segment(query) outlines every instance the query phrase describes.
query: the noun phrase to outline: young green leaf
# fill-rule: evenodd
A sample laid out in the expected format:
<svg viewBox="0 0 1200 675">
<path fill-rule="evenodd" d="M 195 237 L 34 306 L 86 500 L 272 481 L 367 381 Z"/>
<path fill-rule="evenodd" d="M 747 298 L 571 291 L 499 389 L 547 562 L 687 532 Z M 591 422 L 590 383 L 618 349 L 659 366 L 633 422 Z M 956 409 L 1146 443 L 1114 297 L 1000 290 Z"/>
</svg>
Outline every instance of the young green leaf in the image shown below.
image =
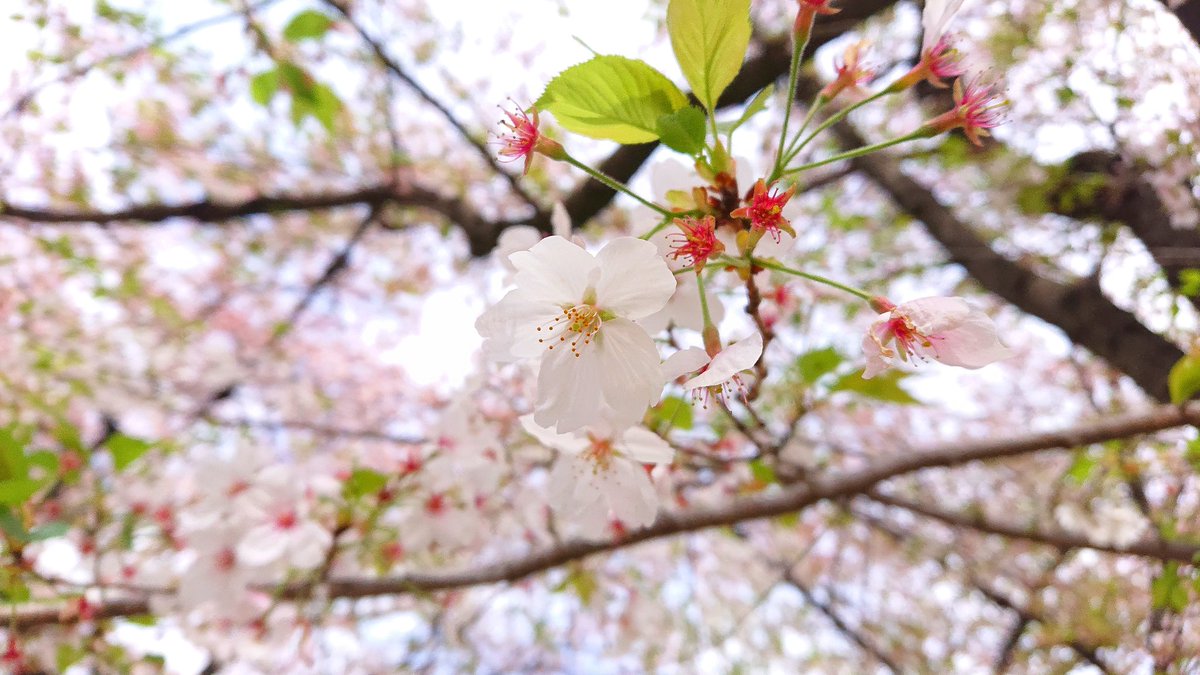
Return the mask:
<svg viewBox="0 0 1200 675">
<path fill-rule="evenodd" d="M 330 17 L 320 12 L 313 10 L 305 10 L 294 16 L 284 29 L 283 34 L 284 38 L 293 43 L 307 39 L 316 39 L 322 37 L 334 23 Z"/>
<path fill-rule="evenodd" d="M 667 24 L 673 50 L 687 80 L 696 96 L 710 111 L 714 109 L 721 94 L 739 72 L 751 38 L 751 27 L 749 19 L 750 0 L 670 0 L 667 13 Z"/>
<path fill-rule="evenodd" d="M 660 117 L 658 121 L 657 130 L 662 143 L 679 152 L 693 156 L 697 155 L 704 149 L 705 129 L 705 113 L 699 108 L 692 106 L 687 106 L 667 115 Z"/>
<path fill-rule="evenodd" d="M 121 434 L 115 434 L 105 442 L 105 446 L 111 453 L 115 467 L 118 471 L 122 471 L 152 448 L 152 444 L 146 441 Z"/>
<path fill-rule="evenodd" d="M 1200 353 L 1189 353 L 1174 365 L 1168 376 L 1168 384 L 1171 401 L 1175 404 L 1181 404 L 1191 399 L 1200 392 Z"/>
<path fill-rule="evenodd" d="M 552 113 L 563 127 L 573 132 L 594 138 L 613 140 L 624 145 L 657 141 L 659 119 L 686 106 L 688 98 L 668 78 L 643 61 L 608 55 L 597 57 L 567 69 L 553 79 L 535 104 L 536 108 Z"/>
<path fill-rule="evenodd" d="M 731 134 L 738 128 L 754 116 L 765 109 L 767 103 L 774 94 L 775 88 L 774 83 L 759 91 L 751 101 L 746 106 L 741 115 L 737 120 L 719 125 L 723 133 L 727 134 Z"/>
<path fill-rule="evenodd" d="M 909 376 L 908 374 L 893 370 L 869 379 L 862 379 L 862 371 L 857 371 L 842 377 L 831 387 L 831 391 L 843 391 L 852 392 L 865 397 L 881 401 L 904 405 L 916 404 L 920 402 L 900 385 L 901 380 Z"/>
<path fill-rule="evenodd" d="M 279 71 L 276 68 L 259 73 L 251 79 L 250 86 L 251 95 L 254 101 L 260 105 L 267 106 L 278 90 L 280 83 Z"/>
</svg>

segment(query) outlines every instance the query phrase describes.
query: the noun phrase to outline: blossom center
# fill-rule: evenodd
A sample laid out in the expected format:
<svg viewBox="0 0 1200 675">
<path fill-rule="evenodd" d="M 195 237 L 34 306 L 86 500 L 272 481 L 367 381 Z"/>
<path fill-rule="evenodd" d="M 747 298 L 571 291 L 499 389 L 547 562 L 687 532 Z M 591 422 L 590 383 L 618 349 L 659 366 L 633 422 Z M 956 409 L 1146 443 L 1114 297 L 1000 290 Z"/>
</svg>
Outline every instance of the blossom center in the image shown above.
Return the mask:
<svg viewBox="0 0 1200 675">
<path fill-rule="evenodd" d="M 612 461 L 615 451 L 613 447 L 611 439 L 599 438 L 588 435 L 591 445 L 584 451 L 583 456 L 592 463 L 595 471 L 607 471 Z"/>
<path fill-rule="evenodd" d="M 882 326 L 882 335 L 876 338 L 884 354 L 891 356 L 894 352 L 886 346 L 894 342 L 898 355 L 901 360 L 907 361 L 909 356 L 920 357 L 923 350 L 931 349 L 935 338 L 918 330 L 907 316 L 894 314 Z"/>
<path fill-rule="evenodd" d="M 553 350 L 557 347 L 567 347 L 577 358 L 581 356 L 582 349 L 590 344 L 602 326 L 606 314 L 593 304 L 585 302 L 576 305 L 564 307 L 563 311 L 547 323 L 537 326 L 536 330 L 540 333 L 546 333 L 545 337 L 539 338 L 538 342 L 547 345 L 548 350 Z"/>
</svg>

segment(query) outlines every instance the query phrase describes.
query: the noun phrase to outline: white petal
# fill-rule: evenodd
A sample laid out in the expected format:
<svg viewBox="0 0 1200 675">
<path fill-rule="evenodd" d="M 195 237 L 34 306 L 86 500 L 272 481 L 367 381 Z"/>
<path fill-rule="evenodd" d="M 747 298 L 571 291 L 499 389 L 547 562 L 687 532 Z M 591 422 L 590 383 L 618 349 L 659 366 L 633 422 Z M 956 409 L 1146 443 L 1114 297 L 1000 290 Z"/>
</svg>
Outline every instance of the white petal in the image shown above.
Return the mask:
<svg viewBox="0 0 1200 675">
<path fill-rule="evenodd" d="M 1012 352 L 999 341 L 995 325 L 989 317 L 980 311 L 973 311 L 969 317 L 953 329 L 936 336 L 932 341 L 935 358 L 944 364 L 972 369 L 979 368 L 994 362 L 1010 357 Z"/>
<path fill-rule="evenodd" d="M 638 462 L 653 464 L 667 464 L 674 460 L 674 450 L 666 441 L 659 436 L 642 427 L 633 427 L 625 431 L 616 447 L 627 457 Z"/>
<path fill-rule="evenodd" d="M 509 259 L 517 270 L 514 281 L 518 288 L 528 296 L 530 300 L 547 302 L 559 305 L 566 304 L 574 305 L 580 302 L 587 287 L 591 282 L 591 276 L 598 263 L 587 251 L 562 237 L 553 236 L 543 239 L 530 249 L 512 254 Z"/>
<path fill-rule="evenodd" d="M 546 346 L 538 341 L 544 334 L 537 331 L 537 326 L 548 324 L 561 310 L 557 305 L 532 300 L 523 290 L 517 289 L 509 292 L 501 301 L 483 313 L 476 321 L 475 328 L 484 339 L 482 350 L 487 359 L 500 362 L 509 362 L 541 356 L 546 351 Z"/>
<path fill-rule="evenodd" d="M 657 513 L 658 499 L 652 483 L 646 471 L 639 465 L 615 457 L 607 470 L 604 485 L 608 506 L 625 527 L 632 529 L 644 527 L 652 523 Z"/>
<path fill-rule="evenodd" d="M 684 384 L 685 388 L 697 388 L 717 385 L 729 380 L 739 372 L 752 368 L 762 354 L 763 347 L 761 334 L 754 332 L 750 336 L 728 346 L 715 356 L 707 369 L 702 373 Z"/>
<path fill-rule="evenodd" d="M 518 225 L 504 229 L 499 236 L 495 252 L 496 257 L 500 259 L 505 267 L 509 269 L 515 269 L 509 259 L 510 255 L 519 251 L 525 251 L 537 244 L 542 239 L 542 233 L 534 227 L 525 225 Z"/>
<path fill-rule="evenodd" d="M 675 352 L 663 362 L 661 369 L 665 380 L 669 382 L 681 376 L 698 370 L 708 364 L 710 360 L 704 349 L 694 347 Z"/>
<path fill-rule="evenodd" d="M 660 369 L 659 354 L 653 341 L 639 325 L 623 319 L 615 319 L 605 323 L 594 345 L 598 360 L 598 382 L 603 392 L 603 401 L 613 414 L 606 420 L 618 429 L 640 421 L 648 407 L 658 400 L 665 382 Z"/>
<path fill-rule="evenodd" d="M 878 342 L 869 331 L 864 337 L 862 341 L 862 347 L 866 363 L 864 371 L 862 375 L 863 379 L 870 379 L 884 371 L 889 367 L 889 363 L 885 358 Z M 871 330 L 875 330 L 873 325 Z"/>
<path fill-rule="evenodd" d="M 554 204 L 550 220 L 553 234 L 560 237 L 567 238 L 571 237 L 572 227 L 570 217 L 565 207 L 560 200 Z"/>
<path fill-rule="evenodd" d="M 599 383 L 603 375 L 598 344 L 594 338 L 592 345 L 585 346 L 577 357 L 567 348 L 558 348 L 550 352 L 542 359 L 538 379 L 534 419 L 538 425 L 553 429 L 560 433 L 575 431 L 586 426 L 603 424 L 605 417 L 602 389 Z M 608 321 L 602 331 L 607 330 Z"/>
<path fill-rule="evenodd" d="M 677 287 L 671 298 L 662 310 L 639 320 L 639 324 L 646 328 L 647 332 L 654 335 L 672 325 L 692 330 L 701 331 L 703 327 L 703 316 L 695 274 L 685 274 L 679 279 Z M 725 314 L 724 304 L 715 296 L 709 293 L 708 302 L 712 323 L 719 325 Z"/>
<path fill-rule="evenodd" d="M 533 415 L 524 415 L 520 419 L 523 428 L 532 436 L 544 445 L 561 452 L 570 453 L 579 453 L 588 447 L 589 441 L 584 437 L 574 434 L 560 434 L 550 429 L 540 425 L 535 421 Z"/>
<path fill-rule="evenodd" d="M 944 33 L 949 22 L 962 6 L 965 0 L 926 0 L 922 16 L 922 25 L 924 33 L 922 49 L 926 50 L 932 47 Z"/>
<path fill-rule="evenodd" d="M 956 327 L 968 318 L 973 310 L 964 299 L 956 297 L 927 297 L 903 303 L 895 310 L 909 319 L 917 331 L 926 335 L 937 335 Z"/>
<path fill-rule="evenodd" d="M 277 561 L 284 556 L 288 543 L 286 535 L 276 528 L 269 526 L 259 526 L 248 531 L 236 548 L 236 558 L 239 564 L 254 566 L 266 565 Z"/>
<path fill-rule="evenodd" d="M 600 275 L 595 290 L 599 307 L 624 318 L 636 319 L 648 316 L 662 309 L 670 299 L 676 287 L 675 278 L 653 244 L 631 237 L 620 237 L 609 242 L 597 255 L 596 260 L 600 266 Z"/>
</svg>

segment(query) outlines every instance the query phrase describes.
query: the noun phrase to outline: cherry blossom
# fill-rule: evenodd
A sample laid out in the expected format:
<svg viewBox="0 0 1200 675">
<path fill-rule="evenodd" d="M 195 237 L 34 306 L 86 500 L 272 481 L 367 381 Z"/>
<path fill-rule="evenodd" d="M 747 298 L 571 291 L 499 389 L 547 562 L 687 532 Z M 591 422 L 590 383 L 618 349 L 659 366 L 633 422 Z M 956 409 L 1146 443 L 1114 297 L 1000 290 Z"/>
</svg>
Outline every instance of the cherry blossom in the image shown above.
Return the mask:
<svg viewBox="0 0 1200 675">
<path fill-rule="evenodd" d="M 595 256 L 562 237 L 552 236 L 538 243 L 528 251 L 512 254 L 516 288 L 480 317 L 475 326 L 485 340 L 483 351 L 493 359 L 509 362 L 536 357 L 540 363 L 535 414 L 538 423 L 565 433 L 590 425 L 626 426 L 637 421 L 662 390 L 657 349 L 648 334 L 633 321 L 656 313 L 668 302 L 676 286 L 675 279 L 652 243 L 627 237 L 614 239 Z"/>
<path fill-rule="evenodd" d="M 993 86 L 976 81 L 968 81 L 965 85 L 960 77 L 953 86 L 954 108 L 926 122 L 924 127 L 934 132 L 939 133 L 961 127 L 965 134 L 972 143 L 978 146 L 982 145 L 981 137 L 990 136 L 988 130 L 1000 125 L 1003 120 L 1003 110 L 1009 104 L 995 91 Z"/>
<path fill-rule="evenodd" d="M 304 569 L 314 568 L 320 564 L 332 543 L 332 536 L 327 528 L 312 519 L 310 501 L 302 481 L 298 481 L 293 466 L 277 465 L 264 470 L 254 485 L 239 496 L 237 510 L 244 514 L 249 526 L 236 549 L 237 559 L 251 566 L 282 565 Z"/>
<path fill-rule="evenodd" d="M 627 531 L 652 524 L 657 513 L 658 499 L 655 487 L 642 464 L 664 464 L 673 461 L 674 451 L 666 441 L 642 427 L 632 427 L 616 434 L 606 434 L 590 430 L 580 433 L 560 434 L 540 425 L 530 416 L 523 416 L 521 422 L 526 431 L 543 444 L 562 453 L 549 475 L 549 504 L 557 515 L 575 526 L 587 537 L 604 537 L 615 529 Z"/>
<path fill-rule="evenodd" d="M 730 392 L 743 389 L 739 373 L 752 368 L 761 356 L 763 349 L 762 335 L 756 332 L 727 346 L 711 358 L 705 350 L 698 348 L 690 348 L 678 351 L 663 363 L 663 375 L 670 381 L 688 373 L 697 373 L 683 384 L 684 388 L 692 391 L 694 397 L 704 399 L 706 407 L 710 396 L 723 401 Z"/>
<path fill-rule="evenodd" d="M 861 341 L 867 364 L 862 377 L 870 379 L 889 367 L 889 360 L 898 358 L 903 361 L 932 358 L 947 365 L 976 369 L 1010 356 L 1011 352 L 999 342 L 996 329 L 990 317 L 958 297 L 928 297 L 897 305 L 878 297 L 871 305 L 881 311 Z"/>
<path fill-rule="evenodd" d="M 511 160 L 524 159 L 522 174 L 528 173 L 534 154 L 539 153 L 554 158 L 560 158 L 565 154 L 560 144 L 543 135 L 540 129 L 539 116 L 536 108 L 531 108 L 529 112 L 518 110 L 512 112 L 504 111 L 509 120 L 500 122 L 508 131 L 500 137 L 501 147 L 498 153 L 501 157 Z"/>
<path fill-rule="evenodd" d="M 759 179 L 746 199 L 746 205 L 731 212 L 731 217 L 749 219 L 752 230 L 770 235 L 778 244 L 782 231 L 794 237 L 795 233 L 786 217 L 782 213 L 796 189 L 794 184 L 781 193 L 772 186 L 770 190 L 763 180 Z"/>
</svg>

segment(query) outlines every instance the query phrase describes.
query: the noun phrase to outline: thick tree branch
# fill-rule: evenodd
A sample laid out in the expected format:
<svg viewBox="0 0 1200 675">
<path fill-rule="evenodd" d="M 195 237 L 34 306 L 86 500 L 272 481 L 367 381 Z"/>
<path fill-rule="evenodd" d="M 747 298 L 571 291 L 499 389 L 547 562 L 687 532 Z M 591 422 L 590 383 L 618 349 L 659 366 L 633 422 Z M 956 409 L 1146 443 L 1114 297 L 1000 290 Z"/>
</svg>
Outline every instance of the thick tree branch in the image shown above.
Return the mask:
<svg viewBox="0 0 1200 675">
<path fill-rule="evenodd" d="M 1150 395 L 1161 401 L 1169 400 L 1166 375 L 1183 354 L 1177 346 L 1144 326 L 1132 315 L 1117 307 L 1103 295 L 1096 279 L 1082 279 L 1071 284 L 1065 284 L 1043 277 L 1031 268 L 1003 257 L 993 249 L 926 188 L 901 170 L 898 161 L 884 153 L 875 153 L 851 160 L 858 169 L 886 192 L 902 210 L 923 223 L 928 231 L 947 251 L 953 261 L 961 265 L 982 286 L 1026 312 L 1057 326 L 1075 343 L 1087 348 L 1129 376 Z M 865 145 L 865 139 L 850 125 L 842 122 L 833 127 L 845 148 L 856 148 Z"/>
<path fill-rule="evenodd" d="M 974 461 L 994 460 L 1054 449 L 1067 449 L 1120 438 L 1127 438 L 1190 424 L 1200 424 L 1200 403 L 1182 407 L 1164 406 L 1136 414 L 1115 416 L 1066 429 L 998 439 L 969 440 L 915 452 L 904 452 L 878 462 L 875 466 L 845 474 L 819 478 L 774 491 L 740 499 L 719 507 L 700 508 L 677 514 L 662 513 L 652 526 L 632 533 L 617 542 L 571 541 L 518 559 L 455 572 L 417 573 L 397 577 L 331 579 L 327 584 L 329 597 L 352 598 L 429 592 L 513 581 L 586 557 L 669 536 L 793 513 L 822 500 L 845 498 L 867 492 L 882 481 L 927 468 L 957 466 Z M 19 611 L 12 622 L 18 629 L 62 622 L 59 607 Z M 105 604 L 98 609 L 101 618 L 146 612 L 147 602 L 136 600 L 123 600 L 112 606 Z M 307 584 L 291 584 L 275 590 L 282 599 L 304 598 L 309 591 Z"/>
</svg>

